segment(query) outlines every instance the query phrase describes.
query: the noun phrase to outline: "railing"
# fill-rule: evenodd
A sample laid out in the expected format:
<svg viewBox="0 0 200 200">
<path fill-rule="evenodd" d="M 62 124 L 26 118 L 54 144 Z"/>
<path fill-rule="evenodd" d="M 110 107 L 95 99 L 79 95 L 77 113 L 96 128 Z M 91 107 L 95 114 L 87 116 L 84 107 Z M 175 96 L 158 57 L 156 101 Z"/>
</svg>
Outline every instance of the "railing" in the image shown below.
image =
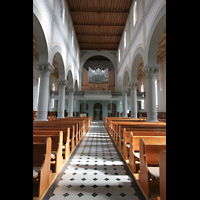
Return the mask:
<svg viewBox="0 0 200 200">
<path fill-rule="evenodd" d="M 105 95 L 109 96 L 111 95 L 116 97 L 118 96 L 122 96 L 122 92 L 120 91 L 103 90 L 86 90 L 84 91 L 75 91 L 74 94 L 76 96 L 81 96 L 88 95 L 86 96 L 91 95 L 91 96 L 95 95 Z M 146 96 L 146 92 L 137 92 L 137 96 L 140 97 L 144 97 Z M 59 95 L 59 91 L 50 91 L 50 95 Z M 65 91 L 65 95 L 69 95 L 69 92 L 67 91 Z M 127 94 L 127 96 L 128 96 L 132 95 L 130 93 L 130 90 Z"/>
<path fill-rule="evenodd" d="M 109 95 L 110 97 L 111 94 L 111 90 L 85 90 L 85 95 Z"/>
</svg>

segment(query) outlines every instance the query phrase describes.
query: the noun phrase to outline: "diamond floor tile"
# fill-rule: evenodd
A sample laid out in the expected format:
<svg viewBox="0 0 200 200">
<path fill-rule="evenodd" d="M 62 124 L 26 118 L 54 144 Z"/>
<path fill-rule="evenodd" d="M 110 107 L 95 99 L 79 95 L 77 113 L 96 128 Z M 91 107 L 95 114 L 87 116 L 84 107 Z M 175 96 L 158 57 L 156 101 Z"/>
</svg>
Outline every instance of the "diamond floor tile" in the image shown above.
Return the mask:
<svg viewBox="0 0 200 200">
<path fill-rule="evenodd" d="M 44 198 L 44 200 L 48 199 L 53 200 L 79 199 L 83 200 L 85 199 L 89 200 L 108 199 L 122 200 L 130 198 L 134 200 L 145 199 L 144 197 L 139 198 L 141 195 L 141 190 L 139 193 L 135 192 L 141 189 L 131 187 L 132 183 L 125 169 L 123 161 L 121 160 L 103 123 L 104 122 L 92 122 L 91 126 L 85 135 L 74 155 L 71 159 L 55 189 L 51 191 L 50 198 Z"/>
</svg>

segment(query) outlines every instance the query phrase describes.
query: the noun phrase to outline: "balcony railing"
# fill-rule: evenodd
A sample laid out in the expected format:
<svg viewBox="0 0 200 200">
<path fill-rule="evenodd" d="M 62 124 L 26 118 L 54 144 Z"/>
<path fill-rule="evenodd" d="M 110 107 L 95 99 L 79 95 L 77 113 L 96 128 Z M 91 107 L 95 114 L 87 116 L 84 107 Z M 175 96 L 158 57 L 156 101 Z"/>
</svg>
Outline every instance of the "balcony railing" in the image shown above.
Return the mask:
<svg viewBox="0 0 200 200">
<path fill-rule="evenodd" d="M 122 92 L 120 91 L 103 90 L 86 90 L 84 91 L 75 91 L 74 94 L 76 96 L 85 96 L 83 95 L 89 96 L 100 95 L 105 96 L 103 95 L 108 96 L 114 96 L 112 97 L 122 96 Z M 140 97 L 144 97 L 146 96 L 146 92 L 137 92 L 137 96 Z M 59 91 L 50 91 L 50 95 L 59 95 Z M 65 91 L 65 95 L 69 95 L 69 92 L 67 91 Z M 127 96 L 130 96 L 130 90 L 127 94 Z"/>
</svg>

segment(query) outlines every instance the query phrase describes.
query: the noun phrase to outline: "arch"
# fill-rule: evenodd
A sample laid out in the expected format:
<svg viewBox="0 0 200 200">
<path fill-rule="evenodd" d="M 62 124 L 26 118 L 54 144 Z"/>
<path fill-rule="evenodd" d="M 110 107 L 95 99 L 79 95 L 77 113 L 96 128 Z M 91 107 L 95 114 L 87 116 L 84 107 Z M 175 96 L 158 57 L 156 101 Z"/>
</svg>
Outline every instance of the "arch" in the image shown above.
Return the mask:
<svg viewBox="0 0 200 200">
<path fill-rule="evenodd" d="M 57 43 L 53 48 L 52 51 L 52 55 L 53 55 L 50 61 L 51 61 L 52 65 L 53 63 L 53 61 L 54 55 L 56 59 L 58 64 L 59 76 L 59 80 L 64 80 L 65 78 L 65 70 L 64 63 L 62 55 L 62 51 L 60 47 L 59 45 L 58 47 Z"/>
<path fill-rule="evenodd" d="M 46 37 L 44 31 L 43 27 L 41 23 L 42 19 L 42 17 L 36 6 L 34 4 L 33 9 L 33 31 L 36 37 L 38 45 L 39 55 L 39 63 L 47 63 L 48 61 L 49 56 L 48 55 L 48 45 Z"/>
<path fill-rule="evenodd" d="M 116 117 L 116 104 L 114 103 L 109 103 L 107 106 L 107 110 L 110 110 L 110 113 L 108 113 L 108 117 Z"/>
<path fill-rule="evenodd" d="M 73 75 L 71 70 L 68 70 L 67 77 L 68 84 L 68 88 L 71 88 L 69 89 L 73 88 L 74 83 L 73 82 Z"/>
<path fill-rule="evenodd" d="M 122 77 L 120 76 L 118 80 L 118 86 L 117 84 L 118 88 L 117 86 L 119 92 L 120 91 L 122 90 Z"/>
<path fill-rule="evenodd" d="M 75 90 L 78 91 L 78 82 L 77 77 L 74 84 L 75 88 Z"/>
<path fill-rule="evenodd" d="M 148 40 L 147 43 L 147 63 L 150 64 L 157 64 L 157 53 L 158 47 L 160 40 L 161 37 L 165 28 L 166 28 L 166 3 L 160 10 L 156 17 L 150 30 L 151 30 L 149 34 Z"/>
<path fill-rule="evenodd" d="M 85 113 L 85 110 L 88 110 L 88 103 L 83 102 L 83 103 L 80 104 L 80 113 Z"/>
<path fill-rule="evenodd" d="M 137 48 L 133 56 L 131 63 L 131 80 L 135 82 L 136 80 L 137 82 L 137 75 L 138 71 L 139 63 L 142 57 L 143 61 L 145 67 L 146 66 L 145 55 L 144 49 L 141 46 Z"/>
<path fill-rule="evenodd" d="M 130 81 L 130 76 L 131 78 L 130 74 L 130 70 L 128 66 L 125 67 L 127 68 L 125 68 L 122 82 L 123 85 L 122 86 L 123 89 L 127 89 L 128 87 L 127 88 L 128 82 L 128 78 Z"/>
<path fill-rule="evenodd" d="M 80 88 L 82 85 L 82 69 L 84 65 L 85 62 L 91 57 L 96 56 L 98 55 L 103 56 L 109 59 L 112 63 L 115 69 L 115 89 L 116 91 L 116 87 L 117 83 L 116 85 L 117 69 L 117 58 L 113 55 L 110 53 L 106 51 L 89 51 L 89 52 L 85 54 L 85 55 L 81 57 L 80 66 L 81 66 L 80 71 L 79 80 L 80 78 Z"/>
</svg>

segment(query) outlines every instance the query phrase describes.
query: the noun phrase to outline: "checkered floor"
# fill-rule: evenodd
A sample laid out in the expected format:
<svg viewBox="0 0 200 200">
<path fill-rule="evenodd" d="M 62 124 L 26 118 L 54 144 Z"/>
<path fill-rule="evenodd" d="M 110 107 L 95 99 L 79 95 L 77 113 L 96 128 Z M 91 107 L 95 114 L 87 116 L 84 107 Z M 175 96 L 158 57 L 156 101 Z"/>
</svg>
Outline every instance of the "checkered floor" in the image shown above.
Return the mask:
<svg viewBox="0 0 200 200">
<path fill-rule="evenodd" d="M 124 167 L 124 163 L 120 159 L 108 133 L 107 132 L 102 122 L 93 122 L 92 124 L 71 160 L 70 163 L 64 171 L 63 175 L 51 194 L 50 200 L 63 200 L 67 199 L 74 200 L 78 199 L 85 200 L 112 200 L 110 199 L 117 200 L 132 200 L 145 199 L 143 198 L 138 198 L 141 196 L 140 191 L 136 193 L 136 188 L 134 188 L 136 185 L 138 191 L 137 185 L 133 183 L 127 174 Z"/>
</svg>

